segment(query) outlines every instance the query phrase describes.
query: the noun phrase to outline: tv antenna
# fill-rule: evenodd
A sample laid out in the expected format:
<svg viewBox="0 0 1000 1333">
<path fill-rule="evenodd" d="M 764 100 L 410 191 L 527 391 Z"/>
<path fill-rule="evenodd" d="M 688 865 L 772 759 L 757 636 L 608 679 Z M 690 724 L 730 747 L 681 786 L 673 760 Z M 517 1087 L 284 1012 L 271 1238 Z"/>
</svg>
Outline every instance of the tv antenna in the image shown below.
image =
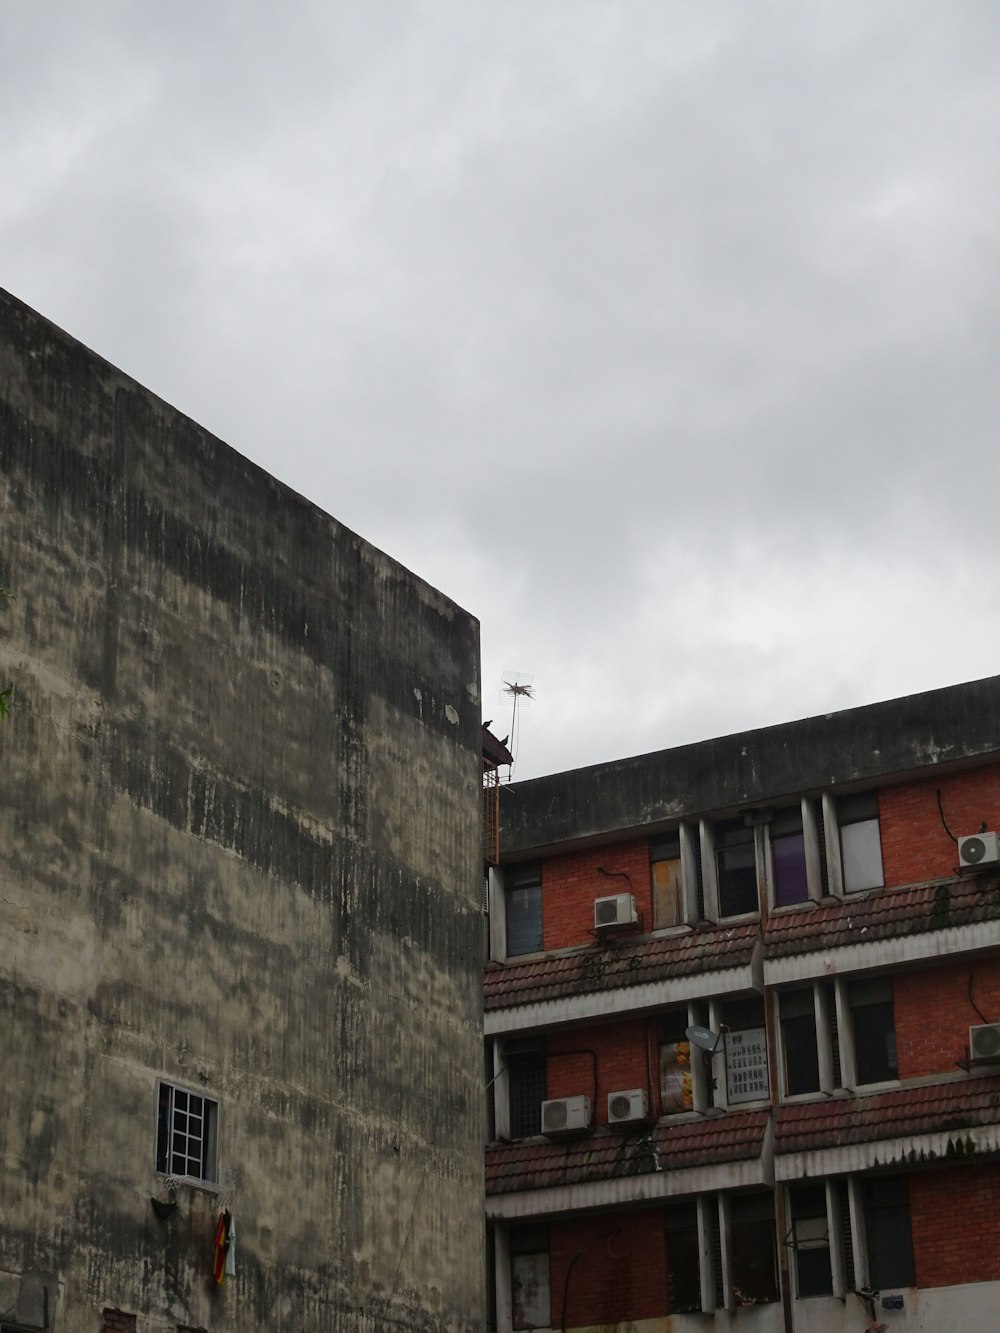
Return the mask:
<svg viewBox="0 0 1000 1333">
<path fill-rule="evenodd" d="M 518 737 L 518 718 L 520 706 L 528 707 L 536 697 L 533 675 L 518 671 L 504 671 L 502 678 L 500 696 L 501 702 L 511 701 L 512 709 L 509 748 L 516 764 Z M 515 765 L 511 764 L 511 774 Z"/>
</svg>

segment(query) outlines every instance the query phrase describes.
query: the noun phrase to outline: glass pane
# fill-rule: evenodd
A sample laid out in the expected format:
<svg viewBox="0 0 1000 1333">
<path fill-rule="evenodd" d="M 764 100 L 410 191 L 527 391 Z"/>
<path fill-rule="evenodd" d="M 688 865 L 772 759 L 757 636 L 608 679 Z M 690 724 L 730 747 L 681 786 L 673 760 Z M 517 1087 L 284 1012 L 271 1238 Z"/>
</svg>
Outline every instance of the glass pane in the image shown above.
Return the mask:
<svg viewBox="0 0 1000 1333">
<path fill-rule="evenodd" d="M 784 1052 L 786 1094 L 791 1096 L 819 1091 L 820 1085 L 817 1038 L 815 1019 L 811 1011 L 803 1015 L 783 1017 L 782 1028 Z M 781 1004 L 784 1011 L 784 996 Z M 811 995 L 807 992 L 807 996 L 811 1001 Z"/>
<path fill-rule="evenodd" d="M 731 1231 L 733 1256 L 733 1276 L 737 1302 L 769 1302 L 778 1300 L 776 1262 L 776 1242 L 773 1215 L 773 1198 L 769 1195 L 733 1198 Z"/>
<path fill-rule="evenodd" d="M 697 1219 L 697 1206 L 691 1202 L 666 1208 L 666 1218 L 668 1277 L 668 1313 L 696 1312 L 701 1310 L 700 1267 L 700 1252 Z"/>
<path fill-rule="evenodd" d="M 855 1054 L 858 1082 L 862 1084 L 889 1081 L 898 1078 L 898 1066 L 892 1001 L 877 1003 L 853 1009 Z"/>
<path fill-rule="evenodd" d="M 870 1283 L 878 1289 L 909 1286 L 914 1285 L 915 1279 L 907 1186 L 904 1177 L 891 1177 L 865 1182 L 865 1217 L 867 1237 Z"/>
<path fill-rule="evenodd" d="M 723 917 L 753 912 L 758 909 L 755 855 L 753 843 L 720 848 L 717 853 L 720 913 Z"/>
<path fill-rule="evenodd" d="M 541 1104 L 546 1098 L 547 1081 L 545 1055 L 541 1052 L 511 1054 L 507 1060 L 510 1109 L 510 1133 L 513 1138 L 521 1138 L 539 1134 L 541 1130 Z"/>
<path fill-rule="evenodd" d="M 691 1110 L 693 1106 L 693 1095 L 691 1061 L 691 1046 L 686 1040 L 660 1045 L 660 1074 L 662 1110 L 664 1114 L 676 1113 Z"/>
<path fill-rule="evenodd" d="M 772 837 L 772 851 L 775 881 L 775 905 L 784 906 L 805 901 L 809 898 L 806 863 L 804 834 L 800 832 L 778 837 Z"/>
<path fill-rule="evenodd" d="M 542 951 L 543 946 L 541 884 L 507 889 L 507 955 L 512 956 Z"/>
<path fill-rule="evenodd" d="M 682 881 L 681 862 L 679 858 L 670 860 L 661 860 L 652 862 L 653 910 L 653 929 L 661 929 L 682 924 Z"/>
<path fill-rule="evenodd" d="M 878 819 L 874 819 L 847 825 L 841 829 L 844 885 L 846 891 L 856 891 L 883 886 L 884 882 Z"/>
<path fill-rule="evenodd" d="M 511 1260 L 513 1327 L 516 1331 L 549 1327 L 550 1318 L 549 1275 L 549 1259 L 547 1253 L 514 1255 Z"/>
</svg>

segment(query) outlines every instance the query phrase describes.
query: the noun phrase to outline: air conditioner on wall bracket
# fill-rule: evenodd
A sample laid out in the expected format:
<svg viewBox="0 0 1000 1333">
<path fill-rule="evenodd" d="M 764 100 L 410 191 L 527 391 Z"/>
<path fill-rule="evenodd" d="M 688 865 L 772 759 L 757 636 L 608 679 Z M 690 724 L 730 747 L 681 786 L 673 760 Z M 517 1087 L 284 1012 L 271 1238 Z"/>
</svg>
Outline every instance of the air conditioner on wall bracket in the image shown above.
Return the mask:
<svg viewBox="0 0 1000 1333">
<path fill-rule="evenodd" d="M 1000 1024 L 987 1024 L 969 1027 L 969 1047 L 970 1057 L 973 1061 L 981 1063 L 991 1063 L 1000 1062 Z"/>
<path fill-rule="evenodd" d="M 985 832 L 958 838 L 958 846 L 960 865 L 965 868 L 974 868 L 982 866 L 997 865 L 1000 860 L 1000 841 L 996 832 Z"/>
<path fill-rule="evenodd" d="M 608 1093 L 608 1125 L 620 1124 L 641 1123 L 648 1119 L 646 1093 L 644 1089 L 632 1089 Z"/>
<path fill-rule="evenodd" d="M 597 898 L 594 903 L 594 927 L 598 930 L 627 925 L 635 925 L 638 920 L 634 895 L 626 893 Z"/>
<path fill-rule="evenodd" d="M 541 1106 L 541 1131 L 543 1135 L 550 1137 L 586 1132 L 591 1126 L 591 1103 L 588 1097 L 579 1095 L 544 1101 Z"/>
</svg>

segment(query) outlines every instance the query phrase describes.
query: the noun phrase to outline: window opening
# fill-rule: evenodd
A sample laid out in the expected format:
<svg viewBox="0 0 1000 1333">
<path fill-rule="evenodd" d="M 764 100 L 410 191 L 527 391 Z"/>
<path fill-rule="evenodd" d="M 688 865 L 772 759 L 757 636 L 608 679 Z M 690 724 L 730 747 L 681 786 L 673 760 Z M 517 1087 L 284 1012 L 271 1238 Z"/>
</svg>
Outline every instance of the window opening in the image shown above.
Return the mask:
<svg viewBox="0 0 1000 1333">
<path fill-rule="evenodd" d="M 773 1194 L 757 1195 L 734 1196 L 731 1201 L 731 1227 L 733 1281 L 737 1304 L 774 1302 L 778 1300 L 777 1255 Z"/>
<path fill-rule="evenodd" d="M 807 901 L 809 896 L 806 855 L 801 806 L 776 812 L 770 824 L 770 838 L 774 879 L 774 901 L 776 906 L 786 906 Z"/>
<path fill-rule="evenodd" d="M 685 1031 L 688 1024 L 686 1009 L 662 1015 L 659 1021 L 661 1114 L 677 1113 L 692 1110 L 694 1105 L 692 1069 L 692 1052 Z"/>
<path fill-rule="evenodd" d="M 795 1259 L 797 1297 L 804 1298 L 833 1293 L 833 1280 L 825 1185 L 797 1187 L 789 1190 L 790 1211 L 792 1226 L 792 1243 Z"/>
<path fill-rule="evenodd" d="M 870 1285 L 877 1289 L 911 1286 L 915 1284 L 915 1277 L 907 1179 L 899 1177 L 874 1177 L 863 1181 L 864 1211 Z"/>
<path fill-rule="evenodd" d="M 715 828 L 716 859 L 720 915 L 725 917 L 758 911 L 756 864 L 753 829 L 739 819 L 720 823 Z"/>
<path fill-rule="evenodd" d="M 836 803 L 837 817 L 840 834 L 844 889 L 847 893 L 883 886 L 884 879 L 879 828 L 878 793 L 871 792 L 840 797 Z"/>
<path fill-rule="evenodd" d="M 216 1163 L 218 1103 L 200 1094 L 161 1081 L 158 1085 L 158 1111 L 156 1157 L 156 1170 L 173 1176 L 214 1182 L 217 1178 Z"/>
<path fill-rule="evenodd" d="M 542 891 L 541 868 L 540 863 L 510 866 L 505 869 L 505 886 L 507 941 L 507 957 L 543 951 Z"/>
<path fill-rule="evenodd" d="M 513 1226 L 509 1233 L 509 1248 L 511 1271 L 512 1324 L 513 1330 L 527 1330 L 550 1327 L 550 1313 L 549 1238 L 546 1226 Z"/>
<path fill-rule="evenodd" d="M 780 995 L 779 1008 L 781 1024 L 785 1090 L 788 1096 L 817 1092 L 821 1088 L 816 1016 L 812 988 L 785 992 Z"/>
<path fill-rule="evenodd" d="M 668 1291 L 668 1313 L 701 1312 L 701 1290 L 700 1251 L 697 1204 L 692 1201 L 668 1206 L 665 1211 L 665 1226 L 667 1242 Z"/>
<path fill-rule="evenodd" d="M 680 840 L 680 835 L 678 831 L 650 841 L 650 850 L 653 903 L 653 924 L 655 930 L 683 924 L 683 879 Z"/>
<path fill-rule="evenodd" d="M 724 1027 L 728 1029 L 725 1033 L 726 1092 L 729 1105 L 766 1098 L 769 1094 L 767 1048 L 763 1000 L 755 998 L 726 1003 L 722 1009 Z"/>
<path fill-rule="evenodd" d="M 865 1084 L 895 1080 L 898 1076 L 898 1068 L 891 981 L 887 978 L 870 981 L 859 981 L 848 984 L 848 997 L 852 1016 L 856 1072 L 858 1084 Z"/>
<path fill-rule="evenodd" d="M 538 1135 L 541 1131 L 541 1106 L 547 1095 L 547 1075 L 545 1051 L 541 1043 L 532 1043 L 513 1048 L 507 1047 L 504 1057 L 508 1078 L 510 1135 L 514 1139 Z"/>
</svg>

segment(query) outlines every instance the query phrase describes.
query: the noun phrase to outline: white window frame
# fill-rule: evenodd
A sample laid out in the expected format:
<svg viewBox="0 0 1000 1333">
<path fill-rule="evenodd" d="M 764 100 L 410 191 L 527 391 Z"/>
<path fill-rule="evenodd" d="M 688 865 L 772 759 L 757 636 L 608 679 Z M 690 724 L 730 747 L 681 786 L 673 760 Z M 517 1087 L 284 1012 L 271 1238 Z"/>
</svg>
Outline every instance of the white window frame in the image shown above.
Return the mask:
<svg viewBox="0 0 1000 1333">
<path fill-rule="evenodd" d="M 181 1183 L 198 1185 L 211 1188 L 219 1185 L 219 1150 L 221 1110 L 219 1100 L 207 1094 L 204 1088 L 194 1088 L 169 1078 L 158 1078 L 156 1084 L 154 1147 L 154 1168 L 159 1174 Z M 175 1157 L 175 1136 L 183 1132 L 176 1127 L 174 1115 L 191 1115 L 190 1111 L 177 1111 L 174 1098 L 177 1093 L 200 1099 L 202 1106 L 202 1131 L 197 1140 L 203 1147 L 202 1156 L 205 1160 L 204 1174 L 193 1175 L 188 1172 L 179 1173 L 172 1169 Z M 164 1089 L 169 1093 L 169 1119 L 166 1129 L 167 1137 L 165 1167 L 159 1165 L 161 1118 L 161 1101 Z M 185 1151 L 184 1157 L 190 1160 L 190 1153 Z M 186 1138 L 194 1137 L 185 1133 Z"/>
</svg>

